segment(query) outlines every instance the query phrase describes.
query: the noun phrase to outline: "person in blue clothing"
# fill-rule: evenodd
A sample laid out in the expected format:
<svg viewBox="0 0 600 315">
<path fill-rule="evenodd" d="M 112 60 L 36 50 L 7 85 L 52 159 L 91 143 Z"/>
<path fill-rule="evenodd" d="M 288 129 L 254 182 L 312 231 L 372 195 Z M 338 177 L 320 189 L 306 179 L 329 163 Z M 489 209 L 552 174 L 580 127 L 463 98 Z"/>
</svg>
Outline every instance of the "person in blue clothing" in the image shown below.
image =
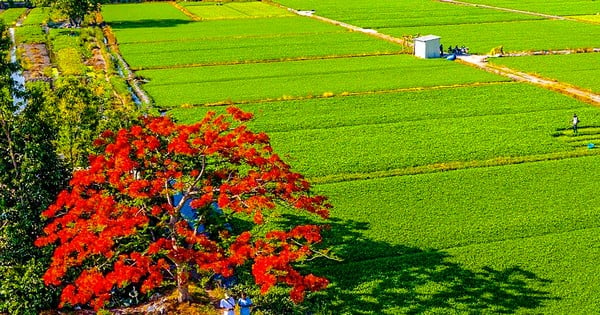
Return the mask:
<svg viewBox="0 0 600 315">
<path fill-rule="evenodd" d="M 253 305 L 251 300 L 244 291 L 243 293 L 242 291 L 241 296 L 238 300 L 238 304 L 240 308 L 240 315 L 250 315 L 251 313 L 251 308 Z"/>
</svg>

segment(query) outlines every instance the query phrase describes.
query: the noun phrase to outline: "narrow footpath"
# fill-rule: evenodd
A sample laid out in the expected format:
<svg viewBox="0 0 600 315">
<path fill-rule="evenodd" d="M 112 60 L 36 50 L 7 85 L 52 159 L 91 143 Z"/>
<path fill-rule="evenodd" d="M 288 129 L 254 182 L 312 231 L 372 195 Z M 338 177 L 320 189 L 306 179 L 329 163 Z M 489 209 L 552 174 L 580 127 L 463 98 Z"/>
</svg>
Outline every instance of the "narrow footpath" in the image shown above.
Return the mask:
<svg viewBox="0 0 600 315">
<path fill-rule="evenodd" d="M 550 19 L 563 20 L 577 21 L 581 22 L 582 21 L 571 18 L 560 16 L 555 15 L 551 15 L 535 12 L 521 10 L 506 8 L 474 3 L 465 2 L 453 0 L 438 0 L 438 1 L 457 5 L 461 5 L 477 7 L 509 12 L 529 15 L 542 17 Z"/>
<path fill-rule="evenodd" d="M 475 55 L 467 55 L 465 56 L 457 56 L 457 60 L 462 63 L 477 67 L 487 71 L 513 79 L 513 80 L 527 82 L 537 85 L 543 88 L 555 91 L 568 96 L 574 97 L 595 106 L 600 106 L 600 95 L 596 94 L 591 91 L 582 89 L 562 82 L 558 82 L 554 80 L 530 74 L 520 71 L 499 65 L 487 63 L 489 56 Z"/>
</svg>

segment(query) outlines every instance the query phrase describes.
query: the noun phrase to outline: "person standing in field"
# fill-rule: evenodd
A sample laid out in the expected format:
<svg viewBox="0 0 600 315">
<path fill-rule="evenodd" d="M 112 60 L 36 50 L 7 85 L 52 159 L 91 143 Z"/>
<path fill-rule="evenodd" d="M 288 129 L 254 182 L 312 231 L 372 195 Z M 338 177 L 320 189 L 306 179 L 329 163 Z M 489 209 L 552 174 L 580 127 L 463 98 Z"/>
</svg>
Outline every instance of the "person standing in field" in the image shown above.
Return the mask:
<svg viewBox="0 0 600 315">
<path fill-rule="evenodd" d="M 576 134 L 578 133 L 578 127 L 579 119 L 577 115 L 575 113 L 573 116 L 572 123 L 573 129 L 573 133 Z"/>
<path fill-rule="evenodd" d="M 235 300 L 226 293 L 225 292 L 225 297 L 221 300 L 219 306 L 222 310 L 223 311 L 222 315 L 234 315 L 235 301 Z"/>
<path fill-rule="evenodd" d="M 251 313 L 251 306 L 253 306 L 251 299 L 249 298 L 245 292 L 241 292 L 241 298 L 238 299 L 238 304 L 240 307 L 240 315 L 250 315 Z"/>
</svg>

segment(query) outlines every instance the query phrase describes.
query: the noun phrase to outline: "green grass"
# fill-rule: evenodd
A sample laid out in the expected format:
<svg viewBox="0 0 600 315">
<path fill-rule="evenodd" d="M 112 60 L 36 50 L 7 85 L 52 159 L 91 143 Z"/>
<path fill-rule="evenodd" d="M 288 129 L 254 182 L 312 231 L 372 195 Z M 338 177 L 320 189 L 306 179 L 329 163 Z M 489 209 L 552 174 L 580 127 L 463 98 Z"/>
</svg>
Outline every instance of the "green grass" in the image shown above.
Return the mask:
<svg viewBox="0 0 600 315">
<path fill-rule="evenodd" d="M 505 8 L 515 9 L 562 16 L 569 15 L 586 15 L 595 14 L 600 12 L 600 6 L 597 2 L 588 0 L 547 0 L 543 1 L 533 0 L 521 0 L 517 1 L 509 0 L 464 0 L 467 2 L 490 5 Z"/>
<path fill-rule="evenodd" d="M 418 26 L 413 27 L 380 29 L 381 32 L 396 36 L 419 33 L 424 34 L 434 34 L 440 36 L 444 46 L 465 45 L 471 48 L 470 52 L 484 54 L 489 52 L 492 48 L 503 45 L 505 52 L 516 51 L 521 51 L 587 48 L 600 46 L 600 25 L 594 25 L 570 21 L 550 20 L 541 20 L 539 21 L 526 21 L 461 25 L 431 26 L 424 27 Z"/>
<path fill-rule="evenodd" d="M 150 27 L 156 27 L 179 23 L 183 23 L 191 21 L 189 17 L 169 3 L 161 3 L 153 2 L 155 3 L 102 5 L 102 13 L 105 21 L 110 24 L 114 28 L 127 28 Z"/>
<path fill-rule="evenodd" d="M 14 24 L 17 20 L 26 10 L 25 8 L 10 8 L 1 12 L 0 13 L 0 21 L 1 21 L 6 25 L 10 25 Z"/>
<path fill-rule="evenodd" d="M 218 6 L 214 3 L 190 2 L 181 3 L 181 5 L 195 15 L 204 19 L 228 19 L 264 17 L 270 17 L 293 16 L 293 13 L 283 9 L 261 2 L 231 2 Z"/>
<path fill-rule="evenodd" d="M 185 103 L 202 104 L 230 99 L 234 101 L 251 100 L 258 100 L 288 96 L 318 96 L 328 92 L 334 93 L 385 90 L 403 88 L 499 81 L 503 81 L 507 79 L 445 60 L 424 60 L 405 55 L 385 56 L 272 63 L 157 70 L 140 70 L 138 74 L 150 80 L 144 87 L 159 106 L 172 107 Z"/>
<path fill-rule="evenodd" d="M 280 18 L 266 18 L 231 20 L 221 20 L 198 22 L 181 21 L 169 24 L 149 22 L 151 24 L 137 28 L 119 28 L 119 25 L 115 25 L 115 31 L 120 44 L 136 42 L 162 42 L 169 41 L 176 42 L 194 40 L 218 40 L 223 39 L 276 36 L 307 34 L 307 36 L 316 36 L 320 33 L 329 32 L 338 32 L 343 29 L 337 26 L 321 23 L 312 19 L 303 17 L 284 17 Z"/>
<path fill-rule="evenodd" d="M 312 35 L 307 34 L 240 38 L 198 39 L 200 40 L 176 42 L 140 43 L 120 44 L 120 50 L 131 67 L 138 68 L 155 68 L 196 64 L 203 64 L 237 62 L 246 62 L 266 60 L 274 60 L 290 58 L 313 58 L 325 56 L 353 55 L 386 53 L 386 54 L 402 52 L 402 47 L 398 45 L 376 39 L 360 33 L 346 32 L 341 32 L 316 34 Z"/>
<path fill-rule="evenodd" d="M 531 73 L 535 73 L 545 77 L 577 86 L 594 91 L 596 93 L 600 93 L 600 77 L 598 74 L 600 70 L 600 54 L 596 53 L 587 53 L 583 54 L 555 55 L 530 56 L 507 58 L 491 58 L 490 62 Z"/>
</svg>

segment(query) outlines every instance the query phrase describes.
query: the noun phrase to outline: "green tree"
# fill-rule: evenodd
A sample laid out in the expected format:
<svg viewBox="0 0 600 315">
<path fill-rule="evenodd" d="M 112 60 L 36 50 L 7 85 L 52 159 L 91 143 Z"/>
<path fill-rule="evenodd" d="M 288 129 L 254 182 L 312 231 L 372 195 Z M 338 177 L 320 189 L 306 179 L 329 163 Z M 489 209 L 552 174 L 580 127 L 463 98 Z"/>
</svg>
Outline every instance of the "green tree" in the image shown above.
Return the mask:
<svg viewBox="0 0 600 315">
<path fill-rule="evenodd" d="M 77 27 L 81 26 L 83 22 L 86 15 L 97 12 L 100 12 L 101 8 L 101 4 L 105 1 L 99 0 L 38 0 L 33 3 L 42 6 L 49 6 L 60 13 L 68 17 L 70 24 Z"/>
<path fill-rule="evenodd" d="M 24 95 L 28 105 L 20 109 L 18 104 L 13 103 L 13 96 L 16 92 L 10 74 L 16 69 L 16 65 L 7 62 L 5 58 L 0 58 L 0 275 L 0 312 L 15 313 L 37 313 L 40 309 L 49 307 L 55 302 L 56 292 L 52 289 L 44 287 L 41 278 L 49 254 L 33 246 L 33 242 L 40 233 L 42 228 L 40 213 L 54 199 L 58 192 L 65 184 L 66 173 L 56 154 L 52 141 L 56 136 L 56 131 L 46 115 L 48 105 L 43 96 L 43 89 L 41 85 L 31 86 L 29 95 Z M 6 56 L 11 42 L 5 35 L 5 27 L 0 24 L 0 56 Z"/>
</svg>

